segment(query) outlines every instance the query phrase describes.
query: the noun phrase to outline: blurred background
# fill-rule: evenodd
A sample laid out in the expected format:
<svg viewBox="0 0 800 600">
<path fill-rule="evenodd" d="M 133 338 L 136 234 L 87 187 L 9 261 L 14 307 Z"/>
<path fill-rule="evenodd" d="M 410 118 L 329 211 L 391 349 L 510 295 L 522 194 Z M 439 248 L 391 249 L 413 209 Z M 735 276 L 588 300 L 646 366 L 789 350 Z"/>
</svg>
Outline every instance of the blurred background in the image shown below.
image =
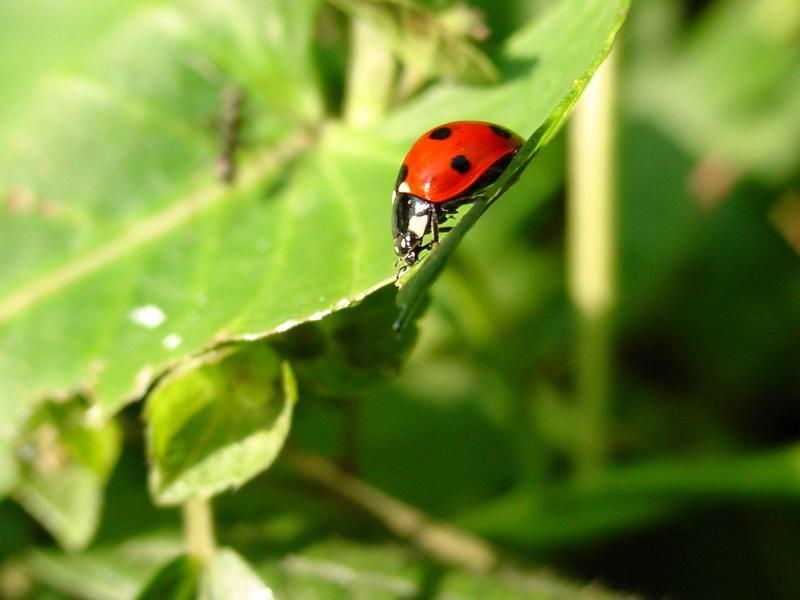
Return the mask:
<svg viewBox="0 0 800 600">
<path fill-rule="evenodd" d="M 490 541 L 517 562 L 548 567 L 574 581 L 592 582 L 647 598 L 800 599 L 800 223 L 800 4 L 795 0 L 637 0 L 631 8 L 603 84 L 613 91 L 611 204 L 614 219 L 597 222 L 613 268 L 598 266 L 609 299 L 596 314 L 582 305 L 575 281 L 577 266 L 571 220 L 579 158 L 572 150 L 578 125 L 572 120 L 464 239 L 434 287 L 407 358 L 397 376 L 371 381 L 359 397 L 343 400 L 306 390 L 295 412 L 291 443 L 334 457 L 363 480 L 417 508 Z M 320 555 L 340 557 L 368 571 L 402 573 L 425 583 L 417 596 L 396 592 L 306 596 L 288 583 L 285 598 L 432 598 L 444 572 L 397 547 L 379 524 L 315 489 L 279 460 L 275 469 L 236 492 L 217 499 L 218 533 L 277 581 L 289 576 L 270 567 L 271 557 L 318 546 Z M 114 571 L 102 549 L 65 559 L 51 551 L 49 536 L 18 506 L 7 499 L 0 506 L 0 588 L 10 598 L 115 597 L 74 583 L 64 572 Z M 141 528 L 170 532 L 179 522 L 175 510 L 154 508 L 146 494 L 146 468 L 137 406 L 119 416 L 127 442 L 107 489 L 105 512 L 93 548 L 113 547 Z M 467 36 L 491 63 L 508 35 L 550 3 L 545 1 L 437 0 L 424 5 L 434 13 L 465 18 Z M 323 5 L 313 35 L 326 104 L 342 110 L 347 65 L 346 12 L 334 1 Z M 365 300 L 360 319 L 373 307 L 383 316 L 389 289 Z M 405 82 L 411 95 L 427 82 Z M 507 592 L 464 597 L 512 598 Z"/>
</svg>

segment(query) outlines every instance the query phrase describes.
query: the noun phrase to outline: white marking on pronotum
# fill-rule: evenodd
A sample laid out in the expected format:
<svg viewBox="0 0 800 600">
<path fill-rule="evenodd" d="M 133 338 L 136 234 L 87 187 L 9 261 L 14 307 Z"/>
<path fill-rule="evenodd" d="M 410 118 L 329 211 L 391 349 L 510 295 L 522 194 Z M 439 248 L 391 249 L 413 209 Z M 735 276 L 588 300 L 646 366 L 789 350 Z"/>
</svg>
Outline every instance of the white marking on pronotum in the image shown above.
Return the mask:
<svg viewBox="0 0 800 600">
<path fill-rule="evenodd" d="M 397 194 L 396 190 L 393 190 L 392 193 L 392 200 L 393 204 L 396 199 Z"/>
<path fill-rule="evenodd" d="M 152 304 L 148 304 L 134 308 L 128 315 L 130 320 L 139 325 L 148 329 L 153 329 L 158 327 L 166 320 L 166 316 L 162 309 Z"/>
<path fill-rule="evenodd" d="M 404 193 L 410 193 L 410 187 L 408 183 L 409 182 L 404 181 L 397 188 L 399 192 Z"/>
<path fill-rule="evenodd" d="M 163 338 L 161 343 L 164 348 L 168 350 L 172 350 L 178 347 L 182 342 L 182 337 L 176 333 L 172 333 Z"/>
<path fill-rule="evenodd" d="M 429 222 L 429 218 L 427 216 L 413 216 L 409 221 L 408 230 L 415 234 L 418 238 L 422 238 L 427 230 Z"/>
<path fill-rule="evenodd" d="M 265 587 L 253 590 L 248 596 L 247 600 L 274 600 L 274 596 L 272 591 L 268 588 Z"/>
</svg>

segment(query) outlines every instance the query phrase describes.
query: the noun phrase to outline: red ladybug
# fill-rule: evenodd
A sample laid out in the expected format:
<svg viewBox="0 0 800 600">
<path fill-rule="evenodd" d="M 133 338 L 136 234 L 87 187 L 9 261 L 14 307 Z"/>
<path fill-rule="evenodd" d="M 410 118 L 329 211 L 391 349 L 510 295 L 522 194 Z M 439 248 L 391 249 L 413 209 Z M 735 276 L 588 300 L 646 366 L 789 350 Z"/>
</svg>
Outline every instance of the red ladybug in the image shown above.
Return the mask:
<svg viewBox="0 0 800 600">
<path fill-rule="evenodd" d="M 477 192 L 494 182 L 506 168 L 523 143 L 522 138 L 507 129 L 492 123 L 477 121 L 456 121 L 433 128 L 416 141 L 407 154 L 400 169 L 393 190 L 393 214 L 392 225 L 395 251 L 407 268 L 417 262 L 421 252 L 430 248 L 437 243 L 441 224 L 460 206 L 473 200 Z M 430 243 L 422 245 L 423 237 L 429 233 L 433 235 Z"/>
</svg>

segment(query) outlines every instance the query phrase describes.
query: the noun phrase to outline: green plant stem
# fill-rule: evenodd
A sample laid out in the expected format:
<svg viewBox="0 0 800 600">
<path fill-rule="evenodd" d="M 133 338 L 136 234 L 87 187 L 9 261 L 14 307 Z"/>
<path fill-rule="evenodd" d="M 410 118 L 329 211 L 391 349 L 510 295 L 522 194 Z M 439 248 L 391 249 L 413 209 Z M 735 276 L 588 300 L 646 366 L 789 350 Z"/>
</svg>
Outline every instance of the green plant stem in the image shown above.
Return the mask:
<svg viewBox="0 0 800 600">
<path fill-rule="evenodd" d="M 351 18 L 350 59 L 344 113 L 345 121 L 350 125 L 358 127 L 372 124 L 387 111 L 395 77 L 396 64 L 388 44 L 375 25 L 356 15 Z"/>
<path fill-rule="evenodd" d="M 213 555 L 216 545 L 214 532 L 213 515 L 210 499 L 193 498 L 182 504 L 183 523 L 188 554 L 201 562 L 205 562 Z"/>
<path fill-rule="evenodd" d="M 496 550 L 486 542 L 467 533 L 435 520 L 415 508 L 348 474 L 320 455 L 295 448 L 285 448 L 283 458 L 305 477 L 332 489 L 377 518 L 390 530 L 401 538 L 408 540 L 440 560 L 479 572 L 487 572 L 500 565 L 500 558 Z"/>
<path fill-rule="evenodd" d="M 433 518 L 422 511 L 345 472 L 321 455 L 294 447 L 286 447 L 282 456 L 301 476 L 332 491 L 374 517 L 397 536 L 411 543 L 436 560 L 478 573 L 493 572 L 522 597 L 572 598 L 576 600 L 604 600 L 618 597 L 607 592 L 597 585 L 581 589 L 550 574 L 519 570 L 491 544 L 469 532 Z"/>
<path fill-rule="evenodd" d="M 569 294 L 578 314 L 577 385 L 578 418 L 574 454 L 575 466 L 580 474 L 595 472 L 605 461 L 607 445 L 607 418 L 612 366 L 612 333 L 611 322 L 615 295 L 614 256 L 616 244 L 614 174 L 614 115 L 615 55 L 613 51 L 601 66 L 576 108 L 569 129 L 569 185 L 567 217 L 568 277 Z"/>
</svg>

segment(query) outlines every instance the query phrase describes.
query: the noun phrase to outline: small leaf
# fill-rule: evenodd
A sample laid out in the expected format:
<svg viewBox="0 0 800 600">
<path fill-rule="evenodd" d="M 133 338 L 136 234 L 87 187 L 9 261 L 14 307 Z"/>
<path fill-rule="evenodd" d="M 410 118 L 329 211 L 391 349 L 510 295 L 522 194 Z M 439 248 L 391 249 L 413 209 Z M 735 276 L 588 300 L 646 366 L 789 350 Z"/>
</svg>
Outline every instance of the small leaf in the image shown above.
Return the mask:
<svg viewBox="0 0 800 600">
<path fill-rule="evenodd" d="M 80 549 L 90 541 L 98 525 L 107 478 L 116 462 L 120 445 L 119 431 L 113 421 L 99 428 L 89 428 L 84 425 L 86 405 L 82 398 L 76 398 L 64 403 L 52 403 L 45 405 L 31 421 L 30 432 L 25 436 L 19 451 L 22 468 L 19 482 L 12 496 L 53 535 L 62 547 L 69 549 Z"/>
<path fill-rule="evenodd" d="M 455 570 L 443 570 L 397 546 L 360 545 L 336 540 L 316 544 L 303 549 L 302 554 L 292 554 L 277 563 L 272 562 L 265 566 L 264 571 L 274 583 L 276 598 L 368 598 L 372 600 L 391 600 L 399 598 L 457 598 L 467 600 L 503 599 L 526 600 L 619 600 L 625 596 L 606 591 L 598 584 L 586 588 L 547 572 L 518 571 L 511 574 L 504 572 L 484 575 Z"/>
<path fill-rule="evenodd" d="M 22 564 L 35 580 L 55 589 L 70 597 L 83 598 L 90 600 L 130 600 L 136 596 L 151 578 L 157 574 L 163 564 L 173 559 L 182 552 L 183 540 L 176 535 L 160 533 L 129 539 L 117 546 L 96 548 L 82 553 L 65 553 L 48 550 L 34 550 L 23 558 Z"/>
<path fill-rule="evenodd" d="M 273 600 L 274 596 L 271 589 L 265 585 L 248 564 L 235 551 L 228 549 L 220 549 L 207 563 L 202 577 L 199 596 L 199 600 Z"/>
<path fill-rule="evenodd" d="M 193 496 L 208 497 L 230 487 L 239 486 L 268 467 L 281 449 L 289 430 L 296 393 L 294 377 L 288 363 L 282 362 L 277 354 L 266 344 L 254 344 L 238 348 L 228 348 L 186 364 L 166 377 L 153 392 L 148 401 L 146 415 L 150 458 L 152 462 L 150 482 L 151 491 L 157 502 L 164 504 L 179 503 Z"/>
<path fill-rule="evenodd" d="M 176 600 L 195 600 L 198 584 L 199 566 L 196 561 L 186 556 L 179 556 L 162 567 L 146 585 L 144 589 L 136 596 L 136 600 L 161 600 L 165 599 Z"/>
</svg>

